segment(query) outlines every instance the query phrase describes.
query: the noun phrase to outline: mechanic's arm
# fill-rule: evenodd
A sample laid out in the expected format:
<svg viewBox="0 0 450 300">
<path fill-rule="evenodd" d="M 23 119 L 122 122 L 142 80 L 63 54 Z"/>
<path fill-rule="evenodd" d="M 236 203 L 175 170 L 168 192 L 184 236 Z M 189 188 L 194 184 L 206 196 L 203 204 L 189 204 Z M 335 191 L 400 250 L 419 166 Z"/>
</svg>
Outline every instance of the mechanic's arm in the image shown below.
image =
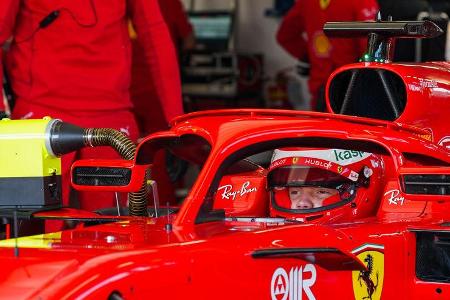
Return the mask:
<svg viewBox="0 0 450 300">
<path fill-rule="evenodd" d="M 181 87 L 180 78 L 176 53 L 167 27 L 161 14 L 157 0 L 128 0 L 128 7 L 132 22 L 137 33 L 137 36 L 144 48 L 146 60 L 150 70 L 151 78 L 151 83 L 154 87 L 164 112 L 167 121 L 183 113 L 181 94 Z"/>
<path fill-rule="evenodd" d="M 379 8 L 378 4 L 376 0 L 354 0 L 353 7 L 357 8 L 355 14 L 355 21 L 375 21 Z M 364 54 L 367 49 L 367 38 L 359 39 L 358 43 L 359 49 L 358 53 L 360 57 Z M 386 16 L 381 16 L 384 18 Z"/>
<path fill-rule="evenodd" d="M 5 107 L 4 107 L 2 90 L 3 84 L 3 65 L 2 63 L 4 55 L 3 54 L 3 47 L 6 40 L 12 36 L 12 32 L 14 25 L 17 13 L 18 13 L 19 5 L 20 0 L 1 0 L 0 3 L 0 111 L 5 111 Z"/>
<path fill-rule="evenodd" d="M 276 37 L 279 44 L 290 54 L 300 60 L 305 61 L 307 58 L 307 45 L 306 41 L 304 37 L 304 30 L 305 26 L 303 24 L 304 22 L 302 14 L 304 13 L 301 0 L 298 0 L 294 5 L 288 12 L 283 19 L 278 30 Z"/>
</svg>

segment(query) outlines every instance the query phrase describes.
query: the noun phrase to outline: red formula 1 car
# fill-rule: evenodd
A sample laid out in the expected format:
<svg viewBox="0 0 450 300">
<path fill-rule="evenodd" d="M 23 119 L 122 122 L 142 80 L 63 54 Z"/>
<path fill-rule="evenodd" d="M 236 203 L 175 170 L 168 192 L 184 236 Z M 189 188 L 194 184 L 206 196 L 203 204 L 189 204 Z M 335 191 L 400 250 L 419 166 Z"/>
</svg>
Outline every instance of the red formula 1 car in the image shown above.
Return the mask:
<svg viewBox="0 0 450 300">
<path fill-rule="evenodd" d="M 370 32 L 373 51 L 368 53 L 366 61 L 339 69 L 330 78 L 327 88 L 329 114 L 308 112 L 265 110 L 229 110 L 192 113 L 175 119 L 170 130 L 150 135 L 140 143 L 132 160 L 114 161 L 96 160 L 76 162 L 73 167 L 73 186 L 81 191 L 129 191 L 129 207 L 106 208 L 96 212 L 84 212 L 66 208 L 54 209 L 58 204 L 58 173 L 45 158 L 66 152 L 84 144 L 101 145 L 94 130 L 83 131 L 59 122 L 47 121 L 42 136 L 49 153 L 44 154 L 46 175 L 42 194 L 28 194 L 30 201 L 23 200 L 24 194 L 11 184 L 15 181 L 1 173 L 1 214 L 5 229 L 0 244 L 0 298 L 21 299 L 260 299 L 287 300 L 318 299 L 448 299 L 450 294 L 450 152 L 444 146 L 448 133 L 445 113 L 449 111 L 449 65 L 445 63 L 395 64 L 384 61 L 390 56 L 377 55 L 387 49 L 393 36 L 430 36 L 436 28 L 429 22 L 378 22 L 367 24 L 327 24 L 330 34 L 345 30 L 359 34 Z M 65 220 L 70 229 L 54 233 L 35 232 L 40 221 Z M 161 162 L 168 170 L 168 177 L 159 176 L 156 167 Z M 169 203 L 162 195 L 171 191 L 180 204 Z M 39 135 L 21 134 L 10 139 L 17 143 L 17 136 L 36 139 Z M 84 141 L 63 138 L 66 132 L 72 137 L 81 135 Z M 0 135 L 5 141 L 8 133 L 0 126 Z M 13 161 L 20 151 L 15 148 L 9 159 Z M 28 188 L 37 183 L 28 177 Z"/>
</svg>

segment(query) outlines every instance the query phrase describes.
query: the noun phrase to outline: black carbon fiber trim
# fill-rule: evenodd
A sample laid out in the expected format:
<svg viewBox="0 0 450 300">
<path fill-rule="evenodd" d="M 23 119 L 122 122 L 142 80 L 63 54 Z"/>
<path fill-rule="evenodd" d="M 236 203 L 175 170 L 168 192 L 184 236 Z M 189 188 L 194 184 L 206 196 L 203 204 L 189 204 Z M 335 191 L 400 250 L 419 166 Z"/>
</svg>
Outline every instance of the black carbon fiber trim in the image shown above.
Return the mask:
<svg viewBox="0 0 450 300">
<path fill-rule="evenodd" d="M 131 179 L 131 170 L 127 168 L 99 167 L 78 167 L 73 170 L 73 182 L 78 185 L 85 186 L 125 186 L 129 184 Z"/>
</svg>

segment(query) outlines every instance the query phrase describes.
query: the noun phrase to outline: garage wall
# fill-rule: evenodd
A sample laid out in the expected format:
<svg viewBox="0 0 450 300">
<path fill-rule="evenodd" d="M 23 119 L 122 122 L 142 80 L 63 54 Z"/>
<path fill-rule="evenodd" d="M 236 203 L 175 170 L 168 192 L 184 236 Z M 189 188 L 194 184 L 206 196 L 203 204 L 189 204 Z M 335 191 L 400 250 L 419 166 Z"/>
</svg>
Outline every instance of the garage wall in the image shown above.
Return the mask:
<svg viewBox="0 0 450 300">
<path fill-rule="evenodd" d="M 240 52 L 257 52 L 265 54 L 265 68 L 267 76 L 273 76 L 278 70 L 295 65 L 295 60 L 283 51 L 277 44 L 275 40 L 275 34 L 279 24 L 279 19 L 263 16 L 266 9 L 272 7 L 273 0 L 238 0 L 238 5 L 237 34 L 235 38 L 235 49 Z M 232 5 L 234 1 L 228 0 L 183 0 L 186 8 L 189 8 L 192 2 L 195 2 L 195 10 L 210 9 L 229 9 Z"/>
<path fill-rule="evenodd" d="M 299 77 L 294 70 L 296 64 L 296 60 L 290 56 L 282 49 L 278 45 L 275 38 L 276 32 L 280 22 L 280 18 L 269 17 L 265 16 L 265 11 L 273 6 L 273 0 L 182 0 L 188 9 L 193 7 L 194 10 L 215 9 L 231 9 L 236 2 L 238 13 L 236 27 L 234 49 L 239 52 L 258 53 L 263 53 L 265 60 L 264 70 L 267 79 L 264 92 L 266 104 L 272 106 L 267 93 L 267 87 L 274 84 L 274 78 L 278 71 L 289 68 L 294 69 L 288 73 L 288 82 L 287 87 L 288 97 L 291 107 L 302 110 L 309 110 L 309 106 L 310 96 L 308 90 L 306 77 Z"/>
</svg>

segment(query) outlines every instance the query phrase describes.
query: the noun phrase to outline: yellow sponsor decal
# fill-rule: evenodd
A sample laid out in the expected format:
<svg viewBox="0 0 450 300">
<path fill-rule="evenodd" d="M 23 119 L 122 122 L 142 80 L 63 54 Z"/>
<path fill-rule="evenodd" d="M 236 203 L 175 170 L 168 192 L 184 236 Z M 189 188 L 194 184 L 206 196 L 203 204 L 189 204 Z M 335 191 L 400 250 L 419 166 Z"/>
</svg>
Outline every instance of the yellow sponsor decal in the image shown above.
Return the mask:
<svg viewBox="0 0 450 300">
<path fill-rule="evenodd" d="M 431 134 L 418 134 L 417 136 L 421 138 L 429 141 L 433 141 L 433 139 Z"/>
<path fill-rule="evenodd" d="M 330 55 L 331 47 L 330 41 L 328 39 L 322 32 L 314 37 L 313 43 L 313 47 L 315 52 L 318 57 L 327 57 Z"/>
<path fill-rule="evenodd" d="M 48 249 L 51 249 L 52 243 L 56 242 L 60 242 L 61 238 L 61 232 L 56 232 L 54 233 L 43 234 L 37 235 L 10 239 L 0 241 L 0 247 L 12 248 L 16 247 L 23 248 Z"/>
<path fill-rule="evenodd" d="M 298 157 L 294 157 L 292 160 L 293 165 L 294 164 L 298 164 L 297 163 L 299 159 Z"/>
<path fill-rule="evenodd" d="M 418 133 L 415 135 L 423 139 L 433 142 L 434 138 L 433 137 L 433 132 L 431 128 L 423 128 L 423 130 L 427 133 L 420 134 Z"/>
<path fill-rule="evenodd" d="M 327 9 L 330 4 L 331 0 L 320 0 L 320 8 L 323 10 Z"/>
<path fill-rule="evenodd" d="M 352 274 L 353 287 L 354 295 L 356 300 L 365 300 L 369 299 L 374 300 L 379 300 L 381 297 L 383 284 L 384 272 L 384 254 L 378 251 L 374 251 L 365 251 L 357 255 L 357 256 L 364 264 L 367 268 L 367 270 L 359 271 L 353 271 Z"/>
<path fill-rule="evenodd" d="M 128 22 L 128 27 L 129 35 L 132 40 L 136 40 L 137 38 L 137 34 L 131 21 Z"/>
</svg>

